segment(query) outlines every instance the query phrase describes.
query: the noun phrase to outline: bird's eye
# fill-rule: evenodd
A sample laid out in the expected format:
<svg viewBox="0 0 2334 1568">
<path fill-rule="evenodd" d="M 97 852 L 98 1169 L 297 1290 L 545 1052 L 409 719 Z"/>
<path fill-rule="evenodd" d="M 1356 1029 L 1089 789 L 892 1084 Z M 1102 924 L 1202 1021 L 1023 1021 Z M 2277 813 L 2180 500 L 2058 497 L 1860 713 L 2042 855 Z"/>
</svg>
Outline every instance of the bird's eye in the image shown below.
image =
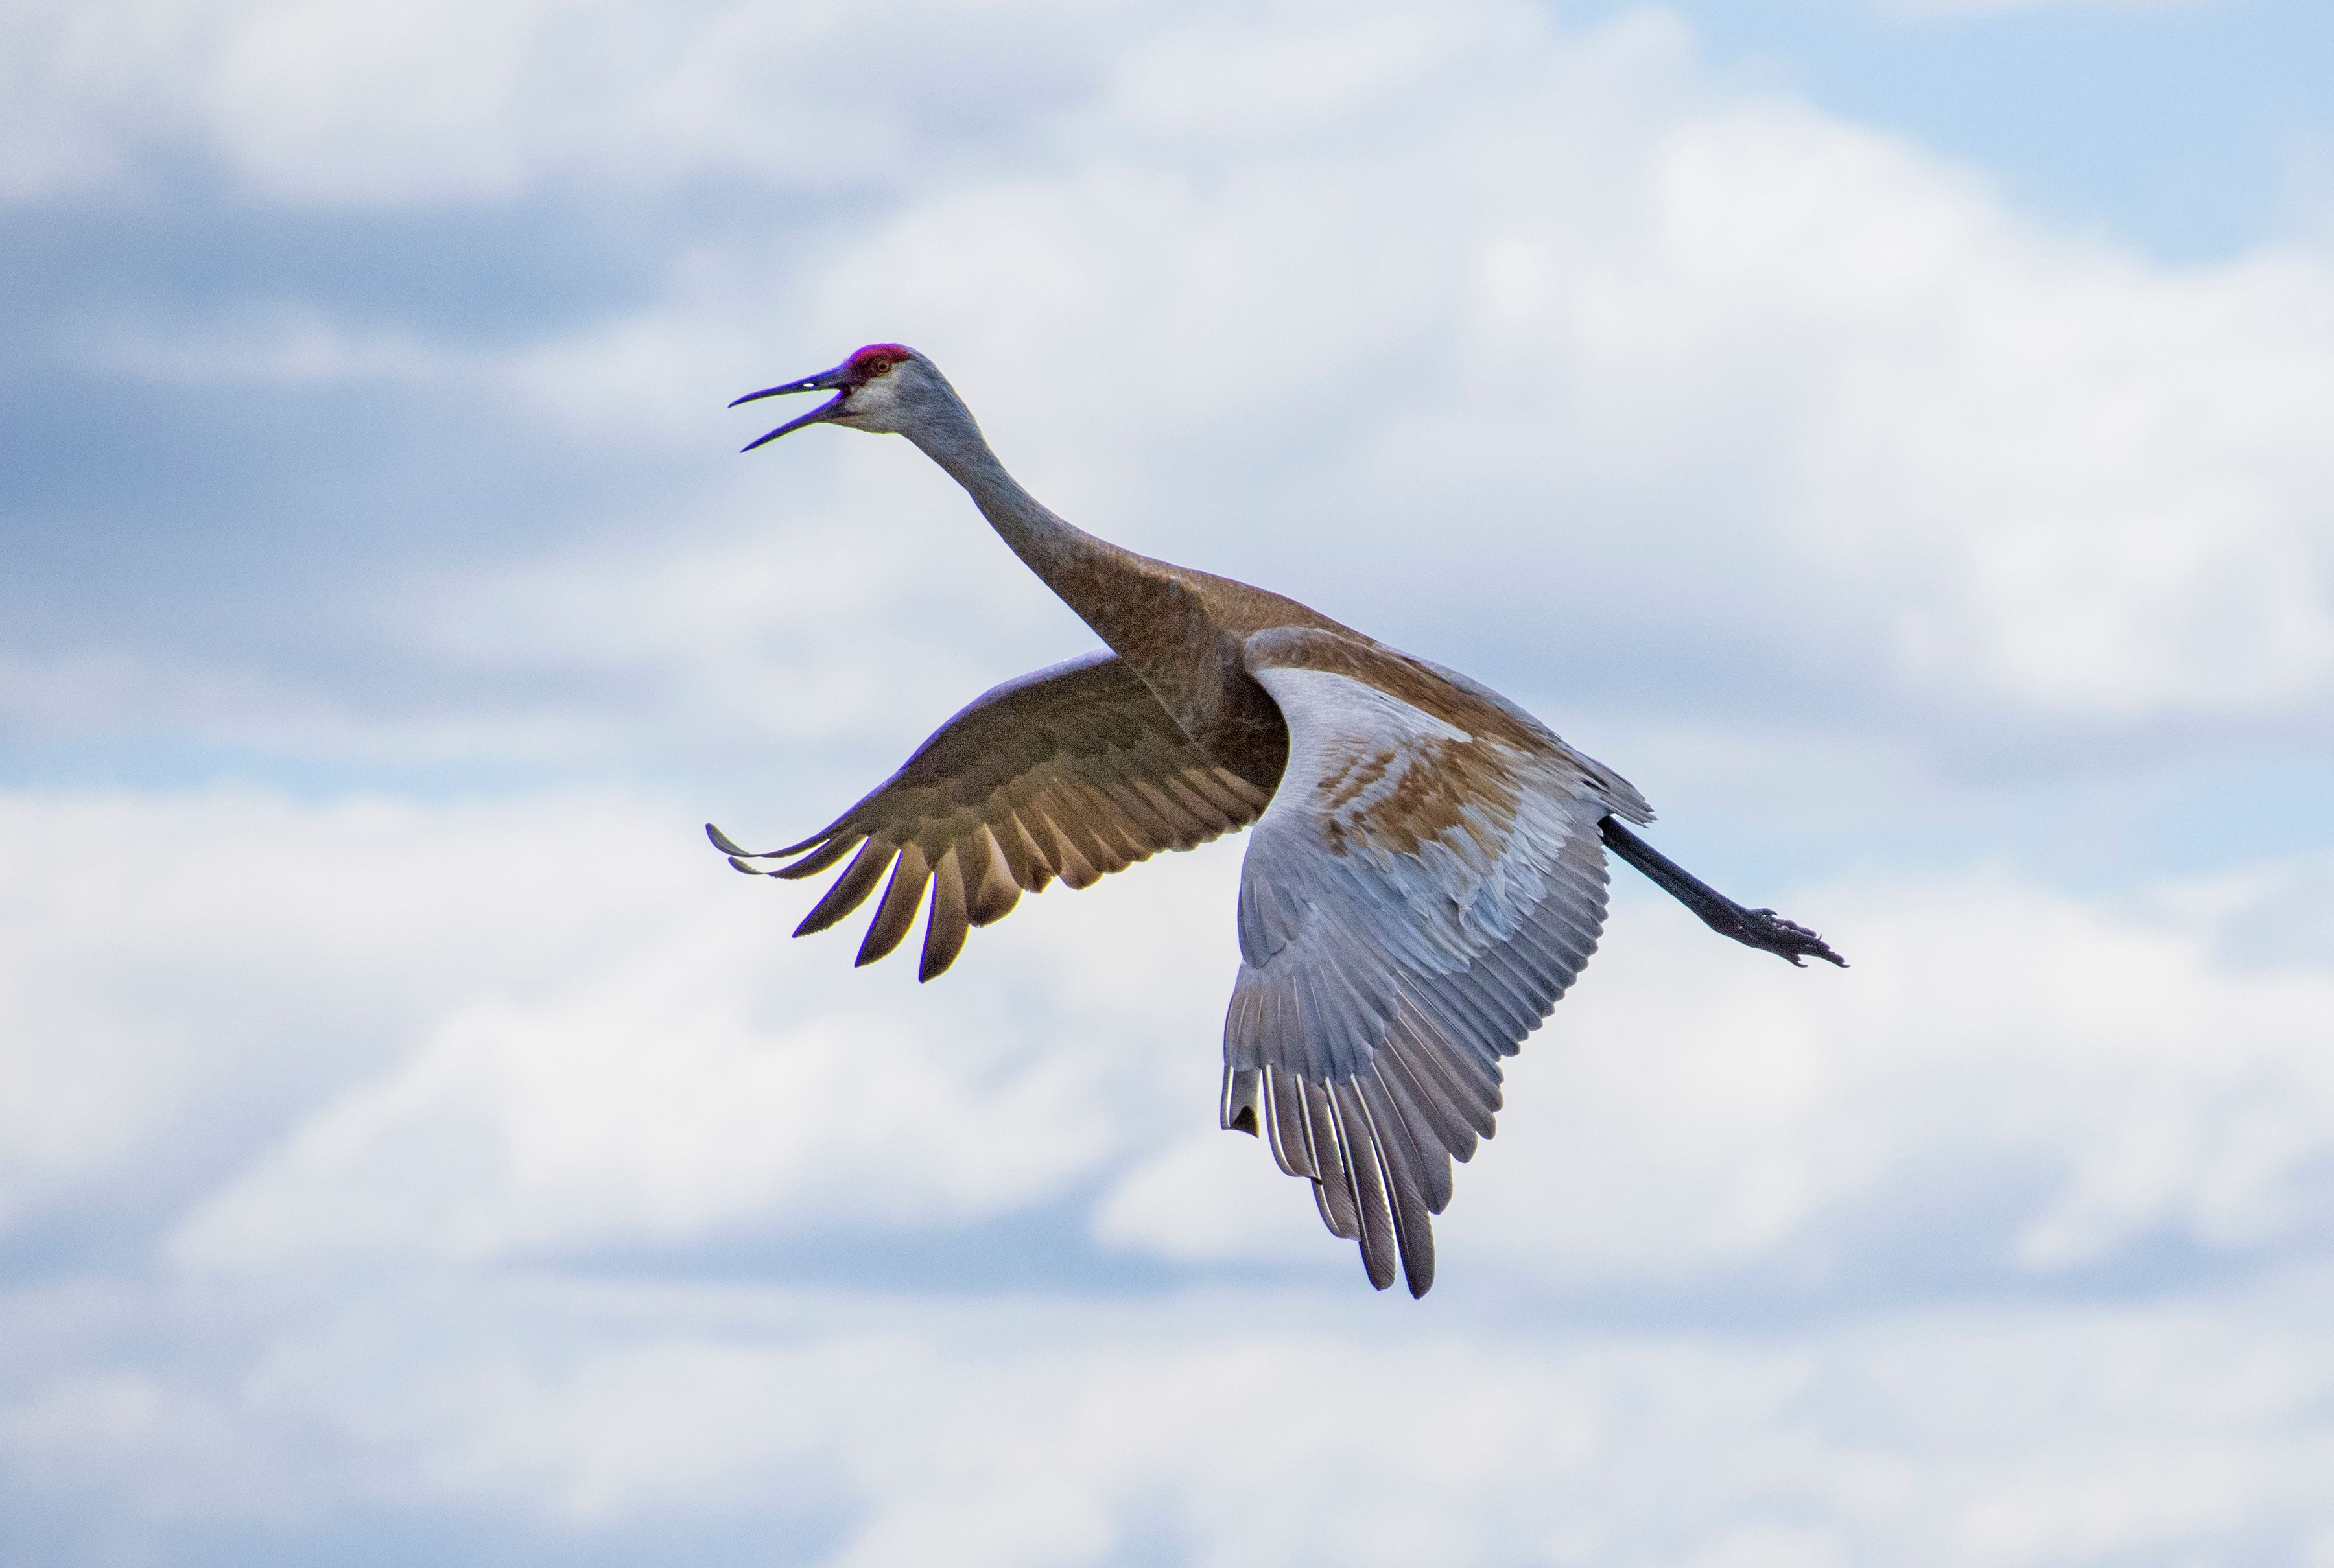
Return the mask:
<svg viewBox="0 0 2334 1568">
<path fill-rule="evenodd" d="M 871 362 L 868 368 L 870 374 L 877 376 L 887 374 L 892 368 L 892 361 L 888 359 L 878 358 Z"/>
</svg>

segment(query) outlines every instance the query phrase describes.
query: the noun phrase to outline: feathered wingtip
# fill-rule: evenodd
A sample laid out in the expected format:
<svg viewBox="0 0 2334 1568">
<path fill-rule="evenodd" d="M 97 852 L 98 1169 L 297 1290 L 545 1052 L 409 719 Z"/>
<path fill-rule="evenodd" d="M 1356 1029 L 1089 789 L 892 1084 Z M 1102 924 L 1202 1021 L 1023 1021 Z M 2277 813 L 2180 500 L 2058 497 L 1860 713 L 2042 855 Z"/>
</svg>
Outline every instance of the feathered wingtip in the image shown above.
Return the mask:
<svg viewBox="0 0 2334 1568">
<path fill-rule="evenodd" d="M 715 824 L 709 822 L 704 827 L 711 845 L 727 857 L 732 868 L 745 874 L 772 876 L 786 880 L 799 880 L 826 869 L 841 859 L 857 841 L 854 839 L 829 840 L 825 832 L 794 845 L 770 851 L 747 851 Z M 758 860 L 773 860 L 801 854 L 805 851 L 813 851 L 788 865 L 765 868 L 747 863 Z"/>
<path fill-rule="evenodd" d="M 706 822 L 705 830 L 709 841 L 716 849 L 726 856 L 731 868 L 743 874 L 759 876 L 768 874 L 764 869 L 749 863 L 752 859 L 760 858 L 743 849 L 714 824 Z"/>
<path fill-rule="evenodd" d="M 960 953 L 970 926 L 991 923 L 1012 909 L 1021 891 L 992 851 L 969 877 L 955 845 L 931 859 L 918 843 L 900 844 L 838 825 L 787 849 L 757 855 L 745 851 L 715 825 L 707 823 L 708 840 L 741 872 L 796 880 L 829 869 L 856 850 L 857 854 L 794 930 L 797 938 L 827 929 L 857 909 L 883 884 L 883 895 L 854 963 L 863 967 L 888 956 L 904 941 L 930 889 L 929 917 L 918 969 L 920 980 L 928 982 L 947 970 Z M 802 857 L 786 865 L 765 868 L 749 862 L 800 853 Z"/>
<path fill-rule="evenodd" d="M 735 860 L 758 858 L 739 846 L 716 825 L 709 822 L 704 826 L 709 839 L 714 847 L 724 854 Z"/>
</svg>

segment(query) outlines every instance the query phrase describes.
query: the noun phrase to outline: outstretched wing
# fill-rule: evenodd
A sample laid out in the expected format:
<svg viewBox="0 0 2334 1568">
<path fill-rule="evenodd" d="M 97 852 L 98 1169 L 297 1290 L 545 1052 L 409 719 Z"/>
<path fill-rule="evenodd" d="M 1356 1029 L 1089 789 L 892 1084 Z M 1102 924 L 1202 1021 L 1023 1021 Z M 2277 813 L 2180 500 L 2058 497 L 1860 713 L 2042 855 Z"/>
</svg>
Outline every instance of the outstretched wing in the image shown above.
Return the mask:
<svg viewBox="0 0 2334 1568">
<path fill-rule="evenodd" d="M 961 949 L 969 926 L 990 924 L 1056 877 L 1078 889 L 1162 850 L 1185 850 L 1256 820 L 1267 793 L 1204 756 L 1127 665 L 1104 649 L 1003 683 L 974 700 L 925 741 L 894 775 L 817 833 L 783 850 L 750 855 L 709 823 L 708 835 L 740 871 L 795 879 L 812 875 L 858 851 L 795 932 L 798 936 L 831 928 L 865 901 L 889 871 L 890 878 L 855 961 L 863 966 L 892 952 L 908 934 L 929 886 L 931 895 L 919 978 L 929 980 L 947 968 Z M 801 856 L 763 873 L 750 861 Z"/>
<path fill-rule="evenodd" d="M 1283 1170 L 1310 1178 L 1323 1219 L 1334 1235 L 1357 1240 L 1373 1284 L 1390 1285 L 1398 1256 L 1413 1294 L 1423 1294 L 1433 1280 L 1432 1222 L 1452 1197 L 1451 1161 L 1469 1159 L 1501 1105 L 1501 1063 L 1544 1018 L 1595 949 L 1606 906 L 1606 876 L 1596 822 L 1615 811 L 1635 817 L 1646 809 L 1626 783 L 1576 755 L 1520 710 L 1417 661 L 1331 632 L 1277 630 L 1248 642 L 1248 668 L 1278 703 L 1290 732 L 1288 768 L 1247 849 L 1237 920 L 1243 960 L 1226 1021 L 1223 1125 L 1265 1134 Z"/>
</svg>

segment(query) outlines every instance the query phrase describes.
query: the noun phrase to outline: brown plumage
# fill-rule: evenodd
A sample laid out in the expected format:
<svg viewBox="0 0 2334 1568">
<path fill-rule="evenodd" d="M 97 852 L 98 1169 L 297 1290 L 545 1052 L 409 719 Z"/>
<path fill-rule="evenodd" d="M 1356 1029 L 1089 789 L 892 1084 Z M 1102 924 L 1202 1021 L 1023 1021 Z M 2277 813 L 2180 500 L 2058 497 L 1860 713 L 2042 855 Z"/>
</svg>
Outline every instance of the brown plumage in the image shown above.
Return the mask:
<svg viewBox="0 0 2334 1568">
<path fill-rule="evenodd" d="M 990 924 L 1056 878 L 1077 889 L 1162 851 L 1189 849 L 1255 821 L 1269 792 L 1213 761 L 1192 744 L 1127 665 L 1114 656 L 1097 653 L 1020 678 L 981 696 L 933 736 L 887 781 L 819 832 L 794 845 L 755 857 L 717 834 L 715 841 L 745 871 L 747 860 L 800 856 L 766 874 L 795 880 L 824 871 L 856 849 L 849 867 L 796 928 L 797 936 L 831 928 L 866 902 L 887 870 L 892 878 L 857 961 L 863 965 L 891 953 L 903 938 L 928 875 L 934 893 L 919 974 L 927 981 L 946 969 L 961 949 L 969 926 Z"/>
<path fill-rule="evenodd" d="M 815 422 L 905 435 L 963 485 L 1001 537 L 1108 647 L 992 688 L 947 722 L 888 780 L 819 832 L 785 849 L 756 855 L 707 827 L 738 870 L 794 880 L 844 866 L 796 931 L 823 931 L 877 899 L 856 962 L 891 954 L 928 910 L 918 972 L 929 981 L 958 959 L 969 935 L 1057 878 L 1076 889 L 1143 859 L 1253 825 L 1237 911 L 1242 958 L 1227 1018 L 1221 1125 L 1264 1137 L 1283 1170 L 1308 1180 L 1327 1229 L 1358 1245 L 1372 1284 L 1384 1289 L 1400 1271 L 1418 1295 L 1434 1278 L 1432 1218 L 1452 1197 L 1451 1162 L 1469 1159 L 1501 1107 L 1501 1066 L 1586 965 L 1602 928 L 1608 846 L 1728 937 L 1789 958 L 1840 960 L 1812 931 L 1725 899 L 1659 855 L 1622 824 L 1653 816 L 1634 786 L 1478 682 L 1390 648 L 1279 594 L 1138 555 L 1077 530 L 1040 505 L 1004 471 L 946 379 L 911 349 L 878 343 L 829 372 L 739 399 L 825 389 L 836 396 L 751 446 Z"/>
</svg>

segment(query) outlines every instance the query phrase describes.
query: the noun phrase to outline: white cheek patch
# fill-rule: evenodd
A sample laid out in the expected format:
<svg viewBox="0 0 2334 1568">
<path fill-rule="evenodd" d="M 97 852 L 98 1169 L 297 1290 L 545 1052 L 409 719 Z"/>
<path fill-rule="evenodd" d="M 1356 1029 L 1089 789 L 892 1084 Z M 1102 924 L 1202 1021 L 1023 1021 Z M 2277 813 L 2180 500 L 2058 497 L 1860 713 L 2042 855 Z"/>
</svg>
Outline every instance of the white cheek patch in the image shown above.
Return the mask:
<svg viewBox="0 0 2334 1568">
<path fill-rule="evenodd" d="M 903 428 L 905 412 L 898 371 L 867 380 L 851 391 L 843 414 L 835 422 L 878 432 L 893 433 Z"/>
</svg>

